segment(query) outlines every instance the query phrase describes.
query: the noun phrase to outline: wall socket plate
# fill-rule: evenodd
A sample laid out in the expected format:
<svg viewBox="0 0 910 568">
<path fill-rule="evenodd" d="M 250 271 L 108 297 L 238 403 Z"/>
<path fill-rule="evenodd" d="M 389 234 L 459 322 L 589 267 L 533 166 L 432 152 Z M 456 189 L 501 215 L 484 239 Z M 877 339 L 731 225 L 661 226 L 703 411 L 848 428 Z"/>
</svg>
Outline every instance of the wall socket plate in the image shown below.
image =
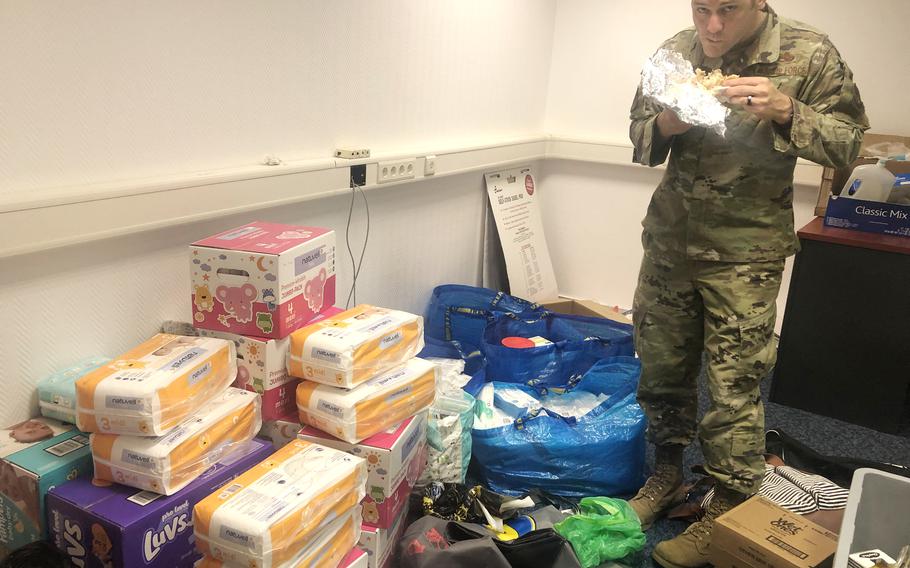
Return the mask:
<svg viewBox="0 0 910 568">
<path fill-rule="evenodd" d="M 437 155 L 427 155 L 425 159 L 424 175 L 426 176 L 435 175 L 436 171 L 436 165 Z"/>
<path fill-rule="evenodd" d="M 377 165 L 377 183 L 381 184 L 383 183 L 394 182 L 414 178 L 416 173 L 416 159 L 408 159 L 399 161 L 379 162 Z"/>
<path fill-rule="evenodd" d="M 335 157 L 345 159 L 362 159 L 370 157 L 370 151 L 367 147 L 362 149 L 356 148 L 337 148 L 335 151 Z"/>
</svg>

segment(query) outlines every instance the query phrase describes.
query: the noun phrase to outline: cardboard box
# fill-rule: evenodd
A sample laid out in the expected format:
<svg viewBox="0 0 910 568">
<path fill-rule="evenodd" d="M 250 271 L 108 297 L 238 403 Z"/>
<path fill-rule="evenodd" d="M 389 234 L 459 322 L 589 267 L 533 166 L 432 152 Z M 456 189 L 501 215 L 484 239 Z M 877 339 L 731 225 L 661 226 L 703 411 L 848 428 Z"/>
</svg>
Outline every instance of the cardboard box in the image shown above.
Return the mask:
<svg viewBox="0 0 910 568">
<path fill-rule="evenodd" d="M 97 568 L 145 566 L 170 568 L 190 566 L 202 556 L 195 548 L 192 525 L 192 511 L 195 504 L 271 454 L 272 448 L 267 442 L 253 440 L 248 451 L 235 453 L 213 466 L 184 489 L 169 497 L 116 484 L 98 483 L 88 479 L 77 480 L 57 487 L 50 492 L 47 499 L 50 540 L 59 550 L 63 551 L 76 566 Z"/>
<path fill-rule="evenodd" d="M 614 308 L 589 300 L 579 300 L 561 297 L 559 299 L 543 302 L 539 305 L 554 312 L 570 315 L 577 315 L 591 317 L 599 317 L 608 319 L 622 323 L 631 325 L 632 321 L 621 312 Z"/>
<path fill-rule="evenodd" d="M 878 160 L 869 156 L 873 155 L 868 149 L 877 145 L 885 143 L 902 144 L 910 149 L 910 137 L 869 133 L 866 133 L 857 159 L 849 167 L 837 169 L 828 167 L 823 169 L 818 198 L 815 210 L 815 216 L 825 216 L 828 203 L 829 195 L 838 195 L 852 173 L 853 169 L 858 165 L 874 163 Z M 900 168 L 902 163 L 898 161 L 888 161 L 888 169 L 895 173 L 900 173 L 894 168 Z"/>
<path fill-rule="evenodd" d="M 296 438 L 301 427 L 296 409 L 292 414 L 285 415 L 273 420 L 264 421 L 258 437 L 270 440 L 276 450 L 283 447 Z"/>
<path fill-rule="evenodd" d="M 384 499 L 376 500 L 368 494 L 361 503 L 363 515 L 363 524 L 381 528 L 390 528 L 394 521 L 407 503 L 412 489 L 426 466 L 428 446 L 422 441 L 415 457 L 410 460 L 404 477 L 390 495 Z"/>
<path fill-rule="evenodd" d="M 193 309 L 193 318 L 197 328 L 228 332 L 244 335 L 279 339 L 304 326 L 335 303 L 335 233 L 329 229 L 254 222 L 193 243 L 190 247 Z"/>
<path fill-rule="evenodd" d="M 807 520 L 802 516 L 788 512 L 764 497 L 756 496 L 718 518 L 715 523 L 710 550 L 712 564 L 717 568 L 812 568 L 829 566 L 837 546 L 837 535 Z"/>
<path fill-rule="evenodd" d="M 359 548 L 355 547 L 344 558 L 338 568 L 368 568 L 368 556 L 366 552 Z"/>
<path fill-rule="evenodd" d="M 24 545 L 41 539 L 48 533 L 45 524 L 45 496 L 50 489 L 69 480 L 92 475 L 93 469 L 88 436 L 77 430 L 71 425 L 46 418 L 34 418 L 0 431 L 0 511 L 0 558 L 4 557 L 11 551 Z"/>
<path fill-rule="evenodd" d="M 849 229 L 897 236 L 910 237 L 910 205 L 902 205 L 857 199 L 846 197 L 830 196 L 825 213 L 824 222 L 825 226 Z M 905 166 L 910 172 L 910 161 Z"/>
<path fill-rule="evenodd" d="M 379 528 L 365 524 L 361 525 L 361 533 L 358 546 L 368 553 L 368 568 L 386 568 L 392 565 L 394 558 L 394 552 L 404 531 L 409 508 L 407 502 L 405 506 L 394 520 L 391 527 L 387 529 Z"/>
<path fill-rule="evenodd" d="M 198 329 L 199 336 L 212 337 L 233 341 L 237 349 L 237 377 L 232 386 L 259 393 L 262 398 L 262 415 L 264 421 L 279 420 L 291 413 L 296 414 L 296 404 L 295 393 L 299 379 L 289 376 L 287 370 L 287 361 L 290 338 L 272 339 L 264 337 L 246 336 L 228 332 Z M 339 308 L 332 306 L 316 316 L 310 324 L 342 312 Z"/>
<path fill-rule="evenodd" d="M 426 442 L 427 412 L 422 412 L 416 416 L 408 419 L 386 431 L 368 438 L 357 444 L 351 444 L 333 437 L 315 428 L 308 426 L 299 431 L 298 438 L 344 451 L 363 458 L 367 461 L 368 475 L 366 493 L 376 501 L 381 502 L 392 495 L 405 476 L 411 460 L 416 456 L 421 445 Z"/>
</svg>

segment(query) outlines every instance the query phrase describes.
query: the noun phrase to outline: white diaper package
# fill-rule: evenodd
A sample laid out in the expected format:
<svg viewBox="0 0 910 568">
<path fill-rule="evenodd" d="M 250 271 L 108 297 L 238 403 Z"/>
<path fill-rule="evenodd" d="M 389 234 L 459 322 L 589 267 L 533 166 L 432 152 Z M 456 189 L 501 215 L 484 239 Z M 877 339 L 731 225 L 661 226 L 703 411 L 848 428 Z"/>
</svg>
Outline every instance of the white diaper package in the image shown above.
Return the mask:
<svg viewBox="0 0 910 568">
<path fill-rule="evenodd" d="M 438 366 L 424 359 L 413 358 L 404 365 L 380 375 L 350 390 L 319 384 L 304 380 L 297 387 L 297 404 L 300 421 L 350 443 L 355 444 L 396 424 L 428 408 L 434 402 Z"/>
<path fill-rule="evenodd" d="M 38 382 L 37 386 L 39 410 L 42 416 L 72 424 L 76 423 L 76 396 L 75 383 L 78 379 L 112 360 L 108 357 L 100 356 L 94 356 L 82 360 L 71 366 L 47 377 Z"/>
<path fill-rule="evenodd" d="M 234 380 L 237 372 L 234 343 L 223 339 L 180 336 L 160 333 L 107 364 L 100 367 L 76 381 L 77 427 L 84 432 L 108 433 L 155 437 L 163 435 L 184 421 L 224 391 Z"/>
<path fill-rule="evenodd" d="M 365 495 L 367 472 L 365 460 L 338 450 L 295 439 L 269 457 L 195 505 L 193 516 L 193 528 L 198 548 L 203 554 L 226 564 L 237 564 L 251 568 L 278 568 L 296 558 L 316 535 L 332 522 L 355 508 Z"/>
<path fill-rule="evenodd" d="M 298 330 L 291 334 L 288 362 L 288 372 L 292 376 L 324 384 L 345 388 L 351 388 L 368 380 L 380 373 L 403 364 L 423 349 L 423 317 L 410 313 L 365 305 L 359 306 Z"/>
<path fill-rule="evenodd" d="M 292 559 L 282 564 L 278 568 L 336 568 L 349 553 L 360 538 L 362 518 L 361 507 L 358 506 L 334 520 L 317 534 L 310 538 L 305 547 Z M 219 568 L 235 565 L 226 564 L 222 561 L 205 555 L 194 568 Z"/>
<path fill-rule="evenodd" d="M 242 450 L 261 428 L 261 398 L 257 393 L 230 387 L 192 417 L 160 438 L 93 433 L 90 438 L 96 478 L 162 494 L 171 495 L 189 484 L 213 464 L 223 459 L 233 452 Z"/>
</svg>

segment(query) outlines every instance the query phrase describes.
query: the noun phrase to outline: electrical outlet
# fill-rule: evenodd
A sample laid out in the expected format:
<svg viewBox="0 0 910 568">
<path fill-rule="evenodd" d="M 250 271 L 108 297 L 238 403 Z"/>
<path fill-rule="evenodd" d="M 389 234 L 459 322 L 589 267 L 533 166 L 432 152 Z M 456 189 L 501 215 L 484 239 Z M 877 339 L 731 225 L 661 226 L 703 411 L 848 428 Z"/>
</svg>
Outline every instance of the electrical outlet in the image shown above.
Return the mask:
<svg viewBox="0 0 910 568">
<path fill-rule="evenodd" d="M 436 155 L 428 155 L 425 159 L 424 175 L 427 176 L 434 175 L 436 172 Z"/>
<path fill-rule="evenodd" d="M 335 152 L 335 157 L 345 159 L 362 159 L 370 157 L 370 150 L 365 148 L 364 149 L 356 148 L 338 148 Z"/>
<path fill-rule="evenodd" d="M 399 181 L 407 179 L 411 179 L 415 177 L 415 173 L 416 159 L 410 159 L 401 161 L 387 162 L 379 162 L 377 169 L 377 183 L 385 183 Z"/>
</svg>

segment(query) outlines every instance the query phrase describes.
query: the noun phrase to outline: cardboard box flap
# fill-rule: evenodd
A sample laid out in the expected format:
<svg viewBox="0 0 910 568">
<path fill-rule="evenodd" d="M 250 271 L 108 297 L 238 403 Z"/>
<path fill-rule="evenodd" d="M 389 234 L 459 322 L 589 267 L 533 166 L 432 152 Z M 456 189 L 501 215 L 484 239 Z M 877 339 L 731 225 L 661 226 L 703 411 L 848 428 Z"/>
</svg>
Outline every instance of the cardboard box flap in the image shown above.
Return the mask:
<svg viewBox="0 0 910 568">
<path fill-rule="evenodd" d="M 287 225 L 255 221 L 241 227 L 234 228 L 204 239 L 191 243 L 194 246 L 236 251 L 252 252 L 271 255 L 283 253 L 301 244 L 328 233 L 330 229 L 315 227 Z"/>
</svg>

